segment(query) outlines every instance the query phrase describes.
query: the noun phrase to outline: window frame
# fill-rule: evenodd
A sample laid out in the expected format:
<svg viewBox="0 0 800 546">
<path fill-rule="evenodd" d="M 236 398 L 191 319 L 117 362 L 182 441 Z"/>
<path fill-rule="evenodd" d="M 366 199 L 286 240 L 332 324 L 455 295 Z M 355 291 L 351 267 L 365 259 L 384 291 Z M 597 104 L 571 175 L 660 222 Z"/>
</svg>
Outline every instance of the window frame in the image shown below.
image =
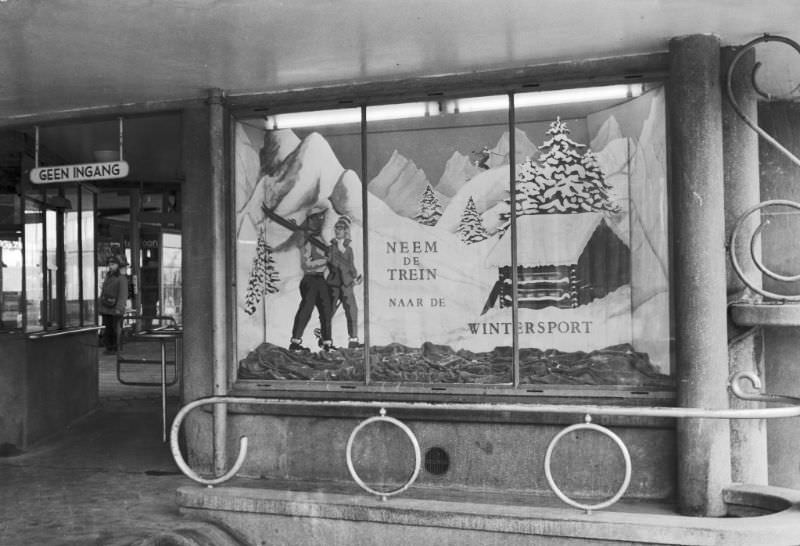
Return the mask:
<svg viewBox="0 0 800 546">
<path fill-rule="evenodd" d="M 23 281 L 22 285 L 21 326 L 2 330 L 6 332 L 20 332 L 27 336 L 37 337 L 52 332 L 69 331 L 98 325 L 97 316 L 85 312 L 85 302 L 89 299 L 96 300 L 96 289 L 87 295 L 85 288 L 84 252 L 84 215 L 95 215 L 95 208 L 84 210 L 83 195 L 88 191 L 92 201 L 96 206 L 96 189 L 84 183 L 71 183 L 55 186 L 37 187 L 20 181 L 17 198 L 21 206 L 22 216 L 20 223 L 23 261 L 22 270 Z M 66 189 L 72 190 L 77 200 L 76 204 L 70 201 L 70 211 L 77 215 L 76 264 L 78 296 L 78 320 L 71 324 L 67 324 L 67 312 L 66 287 L 67 283 L 66 258 L 66 209 L 51 202 L 55 199 L 65 199 Z M 45 265 L 37 279 L 42 288 L 42 298 L 40 305 L 42 312 L 40 323 L 32 328 L 32 319 L 28 312 L 28 273 L 32 271 L 28 250 L 33 242 L 27 228 L 26 211 L 41 215 L 41 232 L 37 238 L 36 244 L 41 247 L 36 253 L 40 262 Z M 55 250 L 53 278 L 48 267 L 48 255 Z M 96 285 L 97 272 L 94 266 L 91 271 L 92 286 Z M 56 249 L 49 248 L 51 240 L 56 242 Z"/>
<path fill-rule="evenodd" d="M 237 375 L 238 361 L 235 357 L 230 371 L 235 392 L 250 395 L 279 395 L 302 399 L 360 399 L 447 401 L 530 401 L 559 403 L 565 400 L 602 403 L 652 404 L 655 399 L 668 404 L 675 399 L 675 388 L 634 387 L 622 385 L 519 385 L 519 342 L 514 336 L 514 359 L 511 384 L 456 384 L 380 383 L 370 382 L 367 368 L 365 380 L 356 382 L 336 381 L 241 379 Z M 375 99 L 361 95 L 358 88 L 352 90 L 352 98 L 343 99 L 338 94 L 335 102 L 319 95 L 304 99 L 302 92 L 293 97 L 281 97 L 267 108 L 260 104 L 231 110 L 231 124 L 251 119 L 258 115 L 303 112 L 359 106 L 362 110 L 362 137 L 367 131 L 364 120 L 365 109 L 370 106 L 430 100 L 431 96 L 457 99 L 488 95 L 508 95 L 510 104 L 508 125 L 511 130 L 515 129 L 514 110 L 514 96 L 534 88 L 559 90 L 587 86 L 608 85 L 630 83 L 631 78 L 638 82 L 661 85 L 667 95 L 669 91 L 665 75 L 657 72 L 633 77 L 619 74 L 598 80 L 556 81 L 549 84 L 528 85 L 520 82 L 497 87 L 485 86 L 470 87 L 457 85 L 442 91 L 420 93 L 415 90 Z M 236 300 L 230 297 L 233 332 L 233 355 L 237 354 Z M 674 289 L 670 270 L 669 281 L 670 301 L 669 305 L 670 345 L 674 344 L 672 297 Z M 669 195 L 664 195 L 667 202 L 666 227 L 667 246 L 671 249 L 671 231 L 672 211 L 669 205 Z M 235 138 L 233 130 L 229 139 L 229 157 L 235 157 Z M 513 196 L 516 182 L 516 176 L 512 165 L 509 187 Z M 236 231 L 231 230 L 230 244 L 236 253 Z M 675 361 L 670 359 L 670 375 L 676 379 Z M 231 216 L 235 216 L 235 202 L 230 199 Z M 365 235 L 368 229 L 368 214 L 365 214 Z M 514 309 L 518 308 L 516 292 L 514 298 Z M 669 143 L 669 126 L 664 137 Z M 669 186 L 669 173 L 667 169 L 667 194 Z M 235 277 L 236 271 L 232 267 L 229 273 Z M 365 267 L 369 258 L 365 253 Z M 516 245 L 512 252 L 518 253 Z M 362 164 L 366 161 L 362 154 Z"/>
</svg>

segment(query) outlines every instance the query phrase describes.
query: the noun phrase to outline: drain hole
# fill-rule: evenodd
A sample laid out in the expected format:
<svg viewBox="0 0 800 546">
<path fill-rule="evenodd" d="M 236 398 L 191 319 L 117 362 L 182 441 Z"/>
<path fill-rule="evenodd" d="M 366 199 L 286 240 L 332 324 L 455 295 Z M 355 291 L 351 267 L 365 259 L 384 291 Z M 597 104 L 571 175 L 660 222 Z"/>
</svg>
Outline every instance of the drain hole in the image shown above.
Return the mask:
<svg viewBox="0 0 800 546">
<path fill-rule="evenodd" d="M 435 475 L 443 475 L 448 471 L 450 463 L 449 456 L 445 450 L 439 447 L 432 447 L 425 454 L 425 461 L 424 463 L 426 471 Z"/>
</svg>

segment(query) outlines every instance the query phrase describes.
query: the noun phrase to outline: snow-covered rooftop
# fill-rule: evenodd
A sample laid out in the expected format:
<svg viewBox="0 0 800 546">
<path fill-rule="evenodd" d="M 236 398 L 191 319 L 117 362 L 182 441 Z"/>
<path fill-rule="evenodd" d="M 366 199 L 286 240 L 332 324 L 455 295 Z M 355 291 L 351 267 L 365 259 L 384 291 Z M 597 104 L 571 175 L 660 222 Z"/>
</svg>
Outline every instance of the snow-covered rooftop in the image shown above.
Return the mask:
<svg viewBox="0 0 800 546">
<path fill-rule="evenodd" d="M 588 213 L 523 215 L 517 218 L 518 236 L 517 263 L 522 266 L 567 265 L 575 264 L 592 235 L 603 219 L 604 215 L 598 212 Z M 499 240 L 487 258 L 488 265 L 502 267 L 511 265 L 510 235 L 508 231 Z"/>
</svg>

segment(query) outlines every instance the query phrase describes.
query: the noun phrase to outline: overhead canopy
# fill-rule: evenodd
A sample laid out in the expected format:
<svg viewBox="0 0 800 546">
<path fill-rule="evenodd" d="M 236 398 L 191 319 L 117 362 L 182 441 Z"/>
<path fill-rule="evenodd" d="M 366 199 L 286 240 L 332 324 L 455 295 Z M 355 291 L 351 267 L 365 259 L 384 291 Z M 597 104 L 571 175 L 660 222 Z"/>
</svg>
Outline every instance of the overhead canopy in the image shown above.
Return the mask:
<svg viewBox="0 0 800 546">
<path fill-rule="evenodd" d="M 740 45 L 766 32 L 800 40 L 800 1 L 774 0 L 723 2 L 716 0 L 657 0 L 648 2 L 579 0 L 497 1 L 473 0 L 340 1 L 296 0 L 285 2 L 258 0 L 126 0 L 109 7 L 108 0 L 2 0 L 0 10 L 0 121 L 37 113 L 67 113 L 76 108 L 138 104 L 156 101 L 206 98 L 209 88 L 221 88 L 230 95 L 312 88 L 337 83 L 345 84 L 473 72 L 479 67 L 496 68 L 541 65 L 566 60 L 585 60 L 667 51 L 669 38 L 691 34 L 717 34 L 723 45 Z M 800 79 L 796 53 L 786 46 L 757 56 L 764 64 L 759 74 L 773 95 L 790 90 Z"/>
</svg>

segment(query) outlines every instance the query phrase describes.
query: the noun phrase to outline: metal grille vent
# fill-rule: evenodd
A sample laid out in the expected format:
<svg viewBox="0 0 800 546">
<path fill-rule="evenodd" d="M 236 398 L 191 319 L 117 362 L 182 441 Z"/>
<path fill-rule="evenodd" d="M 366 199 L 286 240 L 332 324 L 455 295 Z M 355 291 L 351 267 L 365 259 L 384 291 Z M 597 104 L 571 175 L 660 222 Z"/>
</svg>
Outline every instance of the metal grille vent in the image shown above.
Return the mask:
<svg viewBox="0 0 800 546">
<path fill-rule="evenodd" d="M 427 472 L 434 475 L 443 475 L 448 471 L 450 464 L 449 456 L 445 450 L 439 447 L 432 447 L 425 454 L 424 465 Z"/>
</svg>

